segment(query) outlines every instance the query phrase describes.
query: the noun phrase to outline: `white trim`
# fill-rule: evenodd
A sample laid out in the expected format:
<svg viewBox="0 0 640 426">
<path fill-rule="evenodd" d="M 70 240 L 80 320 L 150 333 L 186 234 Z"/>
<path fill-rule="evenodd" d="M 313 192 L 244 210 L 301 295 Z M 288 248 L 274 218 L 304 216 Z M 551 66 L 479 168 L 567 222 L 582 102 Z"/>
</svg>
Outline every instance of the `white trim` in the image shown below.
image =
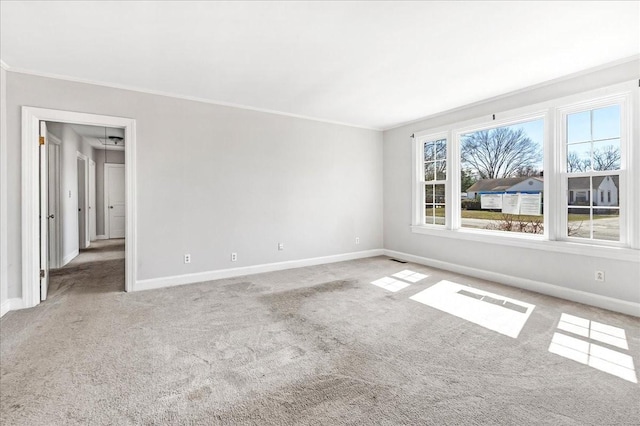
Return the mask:
<svg viewBox="0 0 640 426">
<path fill-rule="evenodd" d="M 235 277 L 283 270 L 346 261 L 384 255 L 384 249 L 373 249 L 369 250 L 328 256 L 304 259 L 257 265 L 227 269 L 180 275 L 140 280 L 136 282 L 135 290 L 146 290 L 188 284 L 197 283 Z"/>
<path fill-rule="evenodd" d="M 4 61 L 2 60 L 0 60 L 0 68 L 4 69 L 5 71 L 9 71 L 10 69 L 9 65 Z"/>
<path fill-rule="evenodd" d="M 96 235 L 96 240 L 106 240 L 109 238 L 105 235 Z"/>
<path fill-rule="evenodd" d="M 428 266 L 495 282 L 512 287 L 523 289 L 546 295 L 560 298 L 634 316 L 640 317 L 640 304 L 623 300 L 546 283 L 475 268 L 460 265 L 395 251 L 385 249 L 383 253 L 387 256 Z"/>
<path fill-rule="evenodd" d="M 566 241 L 558 241 L 544 240 L 542 236 L 498 231 L 468 229 L 446 230 L 423 226 L 411 226 L 411 232 L 439 237 L 481 242 L 485 244 L 492 244 L 565 253 L 607 259 L 619 260 L 640 263 L 640 254 L 638 250 L 616 246 L 598 245 L 591 243 L 582 243 Z"/>
<path fill-rule="evenodd" d="M 10 308 L 11 304 L 10 300 L 8 299 L 6 300 L 4 300 L 0 305 L 0 317 L 4 316 L 7 312 L 11 310 Z"/>
<path fill-rule="evenodd" d="M 135 92 L 172 98 L 220 106 L 235 108 L 252 111 L 301 119 L 349 127 L 382 132 L 384 129 L 319 118 L 276 110 L 254 107 L 246 105 L 222 101 L 212 100 L 195 96 L 181 95 L 174 93 L 155 90 L 128 85 L 119 84 L 79 78 L 69 76 L 11 67 L 6 67 L 7 71 L 23 74 L 55 79 L 79 83 L 88 84 L 122 90 L 134 91 Z"/>
<path fill-rule="evenodd" d="M 0 317 L 4 316 L 7 312 L 17 310 L 23 309 L 25 308 L 22 298 L 11 298 L 3 301 L 0 307 Z"/>
<path fill-rule="evenodd" d="M 22 234 L 22 297 L 25 307 L 32 307 L 39 304 L 39 272 L 38 183 L 39 164 L 37 140 L 40 120 L 108 127 L 124 128 L 126 141 L 125 150 L 125 177 L 127 206 L 125 256 L 125 291 L 132 291 L 136 277 L 136 245 L 137 241 L 136 214 L 136 123 L 135 119 L 22 106 L 22 197 L 21 212 Z"/>
<path fill-rule="evenodd" d="M 67 265 L 69 262 L 79 255 L 79 250 L 74 250 L 74 251 L 63 257 L 62 263 L 60 267 Z"/>
</svg>

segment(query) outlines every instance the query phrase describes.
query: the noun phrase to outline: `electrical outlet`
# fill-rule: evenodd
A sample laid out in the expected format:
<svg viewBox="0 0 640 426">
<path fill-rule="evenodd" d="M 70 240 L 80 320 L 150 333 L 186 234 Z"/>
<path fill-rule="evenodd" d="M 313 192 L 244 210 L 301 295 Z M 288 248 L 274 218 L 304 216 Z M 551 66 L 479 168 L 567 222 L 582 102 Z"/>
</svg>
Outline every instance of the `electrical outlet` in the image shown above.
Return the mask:
<svg viewBox="0 0 640 426">
<path fill-rule="evenodd" d="M 191 263 L 191 258 L 190 254 L 184 254 L 184 263 L 187 264 Z"/>
<path fill-rule="evenodd" d="M 278 250 L 282 251 L 283 249 L 284 251 L 284 244 L 282 243 L 278 243 Z"/>
<path fill-rule="evenodd" d="M 233 252 L 232 254 L 231 252 L 231 261 L 235 262 L 236 260 L 237 262 L 237 253 Z"/>
<path fill-rule="evenodd" d="M 595 281 L 602 282 L 606 281 L 605 280 L 605 272 L 603 271 L 595 271 Z"/>
<path fill-rule="evenodd" d="M 359 237 L 355 237 L 355 244 L 360 244 L 360 239 Z"/>
</svg>

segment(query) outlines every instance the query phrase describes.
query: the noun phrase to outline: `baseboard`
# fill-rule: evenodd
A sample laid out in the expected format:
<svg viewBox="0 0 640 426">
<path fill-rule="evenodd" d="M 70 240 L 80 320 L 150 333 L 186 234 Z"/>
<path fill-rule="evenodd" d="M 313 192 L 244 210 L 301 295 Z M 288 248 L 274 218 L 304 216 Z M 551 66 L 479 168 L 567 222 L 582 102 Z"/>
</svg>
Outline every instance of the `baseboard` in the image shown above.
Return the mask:
<svg viewBox="0 0 640 426">
<path fill-rule="evenodd" d="M 12 299 L 7 299 L 3 301 L 0 305 L 0 317 L 4 316 L 7 312 L 15 310 L 24 309 L 24 304 L 22 298 L 10 298 Z"/>
<path fill-rule="evenodd" d="M 320 257 L 257 265 L 196 273 L 141 280 L 136 281 L 133 291 L 139 291 L 215 280 L 283 270 L 346 261 L 383 255 L 384 251 L 381 249 L 363 251 L 322 257 Z"/>
<path fill-rule="evenodd" d="M 79 250 L 75 250 L 74 252 L 70 253 L 63 258 L 61 267 L 66 265 L 67 264 L 72 260 L 79 255 Z"/>
<path fill-rule="evenodd" d="M 385 249 L 383 253 L 387 256 L 449 271 L 487 280 L 514 287 L 593 306 L 638 317 L 640 317 L 640 304 L 610 297 L 568 288 L 552 284 L 527 279 L 461 265 Z"/>
<path fill-rule="evenodd" d="M 105 240 L 109 238 L 105 235 L 96 235 L 95 240 Z"/>
</svg>

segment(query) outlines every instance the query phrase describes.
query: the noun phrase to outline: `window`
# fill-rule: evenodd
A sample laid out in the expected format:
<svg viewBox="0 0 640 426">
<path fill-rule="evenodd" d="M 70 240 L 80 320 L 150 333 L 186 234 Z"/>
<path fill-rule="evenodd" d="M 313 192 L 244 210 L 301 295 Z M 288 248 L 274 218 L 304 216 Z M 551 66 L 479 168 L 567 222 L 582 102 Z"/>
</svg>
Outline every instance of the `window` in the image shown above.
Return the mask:
<svg viewBox="0 0 640 426">
<path fill-rule="evenodd" d="M 539 247 L 600 255 L 600 251 L 589 251 L 606 246 L 638 248 L 640 243 L 640 221 L 640 210 L 631 207 L 640 204 L 631 196 L 640 189 L 638 164 L 629 157 L 631 131 L 639 118 L 630 110 L 639 97 L 635 81 L 498 114 L 413 134 L 414 164 L 413 232 L 527 247 Z M 619 256 L 621 252 L 610 251 L 607 256 Z M 625 252 L 631 257 L 638 253 Z M 581 244 L 565 244 L 561 241 Z"/>
<path fill-rule="evenodd" d="M 565 115 L 566 129 L 564 140 L 566 147 L 566 179 L 569 190 L 579 191 L 585 194 L 593 193 L 593 197 L 568 198 L 566 215 L 567 227 L 566 238 L 612 241 L 621 242 L 620 200 L 621 188 L 622 143 L 621 136 L 621 104 L 616 104 L 569 113 Z"/>
<path fill-rule="evenodd" d="M 543 139 L 544 123 L 542 119 L 537 119 L 507 126 L 485 129 L 463 134 L 460 138 L 461 191 L 467 195 L 461 201 L 461 227 L 502 231 L 541 234 L 544 229 L 544 221 L 542 205 L 544 184 L 543 177 Z"/>
<path fill-rule="evenodd" d="M 434 139 L 426 138 L 421 142 L 422 164 L 422 171 L 421 175 L 424 179 L 421 183 L 424 188 L 424 197 L 422 205 L 424 206 L 424 224 L 433 225 L 445 225 L 445 214 L 446 210 L 445 193 L 447 166 L 447 146 L 446 139 Z"/>
</svg>

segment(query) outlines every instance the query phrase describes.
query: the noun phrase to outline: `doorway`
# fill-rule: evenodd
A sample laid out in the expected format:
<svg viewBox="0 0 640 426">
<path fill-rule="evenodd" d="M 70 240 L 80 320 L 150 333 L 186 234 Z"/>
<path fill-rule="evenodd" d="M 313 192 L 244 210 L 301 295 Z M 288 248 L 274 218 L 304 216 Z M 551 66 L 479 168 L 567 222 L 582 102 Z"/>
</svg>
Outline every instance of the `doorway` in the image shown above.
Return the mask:
<svg viewBox="0 0 640 426">
<path fill-rule="evenodd" d="M 116 117 L 29 107 L 23 107 L 22 156 L 22 289 L 23 301 L 26 307 L 36 306 L 40 302 L 42 289 L 40 283 L 47 281 L 49 274 L 49 247 L 48 240 L 50 228 L 47 224 L 43 224 L 39 218 L 48 217 L 48 198 L 41 193 L 40 188 L 48 176 L 46 161 L 41 168 L 40 160 L 43 147 L 40 143 L 40 123 L 47 121 L 62 123 L 115 128 L 122 129 L 126 143 L 123 150 L 128 160 L 124 166 L 125 198 L 125 213 L 124 276 L 124 291 L 134 291 L 135 279 L 135 247 L 136 243 L 135 234 L 135 120 Z M 91 195 L 85 195 L 84 227 L 85 243 L 90 239 L 91 217 L 87 212 L 91 203 Z M 86 188 L 91 178 L 89 161 L 84 161 L 84 180 Z M 74 199 L 72 193 L 62 191 L 60 200 Z M 76 236 L 76 241 L 80 244 L 80 239 Z"/>
<path fill-rule="evenodd" d="M 105 233 L 109 239 L 120 238 L 124 238 L 125 234 L 125 170 L 123 164 L 104 163 L 104 179 Z"/>
</svg>

